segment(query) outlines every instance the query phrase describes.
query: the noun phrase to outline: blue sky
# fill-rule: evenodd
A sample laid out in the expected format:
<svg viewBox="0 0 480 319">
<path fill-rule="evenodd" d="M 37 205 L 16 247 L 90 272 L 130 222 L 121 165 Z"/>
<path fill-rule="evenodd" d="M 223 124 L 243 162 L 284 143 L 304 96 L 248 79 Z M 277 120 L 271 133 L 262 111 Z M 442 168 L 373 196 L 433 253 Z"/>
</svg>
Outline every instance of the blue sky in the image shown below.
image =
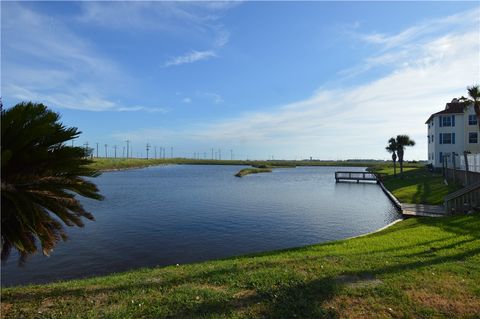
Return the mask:
<svg viewBox="0 0 480 319">
<path fill-rule="evenodd" d="M 2 2 L 1 85 L 3 102 L 7 107 L 24 100 L 41 102 L 61 113 L 64 124 L 80 128 L 83 133 L 75 143 L 108 144 L 110 155 L 114 144 L 121 149 L 127 139 L 131 141 L 134 156 L 145 155 L 145 145 L 174 148 L 174 156 L 211 155 L 211 148 L 222 150 L 223 158 L 229 158 L 232 149 L 235 158 L 266 159 L 299 159 L 312 157 L 324 159 L 373 158 L 385 159 L 390 156 L 383 150 L 389 137 L 408 133 L 418 144 L 406 152 L 406 159 L 426 159 L 426 120 L 431 113 L 441 110 L 452 98 L 466 94 L 466 86 L 480 82 L 480 6 L 478 2 L 109 2 Z"/>
</svg>

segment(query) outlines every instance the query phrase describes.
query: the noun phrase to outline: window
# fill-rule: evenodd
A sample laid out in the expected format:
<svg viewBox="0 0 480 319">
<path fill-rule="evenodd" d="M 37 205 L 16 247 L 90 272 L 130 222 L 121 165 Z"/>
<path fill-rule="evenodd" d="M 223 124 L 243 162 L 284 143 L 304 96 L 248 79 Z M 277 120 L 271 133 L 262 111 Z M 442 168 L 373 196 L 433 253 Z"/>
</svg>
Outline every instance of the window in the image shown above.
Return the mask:
<svg viewBox="0 0 480 319">
<path fill-rule="evenodd" d="M 469 115 L 468 119 L 469 123 L 469 125 L 477 125 L 477 116 L 475 115 Z"/>
<path fill-rule="evenodd" d="M 439 136 L 439 143 L 442 144 L 455 144 L 455 133 L 440 133 Z"/>
<path fill-rule="evenodd" d="M 442 163 L 443 163 L 443 154 L 441 151 L 439 154 L 439 162 Z"/>
<path fill-rule="evenodd" d="M 444 127 L 455 126 L 455 116 L 453 115 L 449 116 L 440 116 L 439 119 L 439 125 L 440 127 Z"/>
<path fill-rule="evenodd" d="M 469 135 L 469 143 L 475 144 L 478 143 L 478 133 L 476 132 L 470 132 Z"/>
<path fill-rule="evenodd" d="M 434 136 L 432 133 L 431 137 L 431 141 L 433 144 L 434 140 Z"/>
<path fill-rule="evenodd" d="M 428 144 L 430 144 L 430 135 L 427 136 L 428 140 Z"/>
</svg>

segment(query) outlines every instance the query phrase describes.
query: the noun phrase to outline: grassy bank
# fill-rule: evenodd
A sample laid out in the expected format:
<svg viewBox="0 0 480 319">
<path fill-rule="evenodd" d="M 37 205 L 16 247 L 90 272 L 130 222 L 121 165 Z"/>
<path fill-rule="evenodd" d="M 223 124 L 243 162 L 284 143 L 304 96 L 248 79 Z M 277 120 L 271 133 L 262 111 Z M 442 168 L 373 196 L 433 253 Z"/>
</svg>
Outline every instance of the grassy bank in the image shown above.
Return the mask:
<svg viewBox="0 0 480 319">
<path fill-rule="evenodd" d="M 139 270 L 97 278 L 44 285 L 2 289 L 2 317 L 9 318 L 70 318 L 74 317 L 89 318 L 193 318 L 234 318 L 257 317 L 282 318 L 384 318 L 389 317 L 444 318 L 478 318 L 480 310 L 480 215 L 436 219 L 420 218 L 403 221 L 381 232 L 358 238 L 295 249 L 203 263 Z"/>
<path fill-rule="evenodd" d="M 246 168 L 241 170 L 236 174 L 234 175 L 237 177 L 242 177 L 251 174 L 263 173 L 267 173 L 272 172 L 272 169 L 270 168 Z"/>
<path fill-rule="evenodd" d="M 462 186 L 449 183 L 447 186 L 444 182 L 442 174 L 429 172 L 425 167 L 405 167 L 403 174 L 399 174 L 395 177 L 393 174 L 393 168 L 390 166 L 381 166 L 375 168 L 374 171 L 387 174 L 384 180 L 384 185 L 400 202 L 407 203 L 441 205 L 446 195 L 459 189 Z"/>
<path fill-rule="evenodd" d="M 131 158 L 127 159 L 123 158 L 94 158 L 91 166 L 98 170 L 104 171 L 121 169 L 138 168 L 156 165 L 179 164 L 204 165 L 245 165 L 257 167 L 279 167 L 314 166 L 341 166 L 372 167 L 383 166 L 386 164 L 374 162 L 344 161 L 290 161 L 286 160 L 268 161 L 231 160 L 190 159 L 183 158 L 153 159 L 143 159 Z"/>
</svg>

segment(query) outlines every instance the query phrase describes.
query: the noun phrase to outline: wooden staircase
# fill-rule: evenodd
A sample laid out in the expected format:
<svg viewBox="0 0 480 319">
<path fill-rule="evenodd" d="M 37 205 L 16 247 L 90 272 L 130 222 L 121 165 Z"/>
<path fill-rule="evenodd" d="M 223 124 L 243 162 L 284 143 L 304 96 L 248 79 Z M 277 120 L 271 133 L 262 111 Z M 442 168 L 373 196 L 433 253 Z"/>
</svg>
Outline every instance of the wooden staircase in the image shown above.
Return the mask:
<svg viewBox="0 0 480 319">
<path fill-rule="evenodd" d="M 447 195 L 444 200 L 444 205 L 445 209 L 448 214 L 453 213 L 463 213 L 467 212 L 473 208 L 480 207 L 480 181 L 467 186 L 464 188 L 452 193 Z"/>
</svg>

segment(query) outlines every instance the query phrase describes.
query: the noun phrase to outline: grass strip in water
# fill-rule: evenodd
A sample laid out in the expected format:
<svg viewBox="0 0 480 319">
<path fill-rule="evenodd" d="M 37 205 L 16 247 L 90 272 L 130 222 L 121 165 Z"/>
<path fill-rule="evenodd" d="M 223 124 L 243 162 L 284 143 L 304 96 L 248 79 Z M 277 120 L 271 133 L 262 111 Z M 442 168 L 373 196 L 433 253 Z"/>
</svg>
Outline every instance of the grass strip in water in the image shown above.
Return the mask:
<svg viewBox="0 0 480 319">
<path fill-rule="evenodd" d="M 234 175 L 237 177 L 242 177 L 251 174 L 263 173 L 267 173 L 272 172 L 272 169 L 270 168 L 246 168 L 241 170 L 236 174 Z"/>
</svg>

